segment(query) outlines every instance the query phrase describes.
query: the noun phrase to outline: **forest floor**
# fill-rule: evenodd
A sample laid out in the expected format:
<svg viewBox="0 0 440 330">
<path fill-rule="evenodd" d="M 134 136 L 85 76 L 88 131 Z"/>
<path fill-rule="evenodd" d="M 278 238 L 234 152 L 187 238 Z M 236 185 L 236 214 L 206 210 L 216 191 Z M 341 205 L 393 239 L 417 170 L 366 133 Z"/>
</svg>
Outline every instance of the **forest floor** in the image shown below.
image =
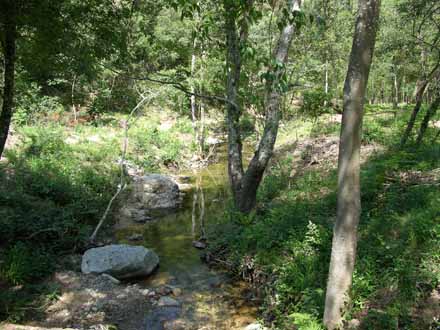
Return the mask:
<svg viewBox="0 0 440 330">
<path fill-rule="evenodd" d="M 288 329 L 293 323 L 300 329 L 324 329 L 320 321 L 323 311 L 333 223 L 336 217 L 337 158 L 338 150 L 339 116 L 323 115 L 318 120 L 303 123 L 296 121 L 287 122 L 281 128 L 275 156 L 259 191 L 257 210 L 248 217 L 230 217 L 210 233 L 210 250 L 214 259 L 220 259 L 222 263 L 230 265 L 230 270 L 248 280 L 265 300 L 260 311 L 266 322 L 276 329 Z M 382 114 L 382 108 L 367 108 L 361 151 L 362 214 L 359 229 L 358 257 L 353 282 L 351 309 L 346 316 L 346 327 L 366 330 L 375 329 L 437 329 L 440 317 L 440 270 L 439 266 L 440 236 L 440 216 L 438 203 L 440 199 L 440 150 L 438 141 L 417 147 L 411 144 L 402 149 L 398 145 L 409 111 Z M 431 141 L 436 132 L 433 124 L 426 141 Z"/>
<path fill-rule="evenodd" d="M 15 265 L 2 272 L 1 284 L 5 289 L 0 297 L 0 315 L 9 321 L 47 327 L 110 329 L 117 324 L 124 324 L 123 330 L 139 329 L 144 321 L 141 311 L 155 306 L 162 296 L 177 297 L 168 289 L 150 289 L 131 283 L 116 284 L 107 278 L 79 274 L 79 258 L 55 266 L 52 260 L 69 259 L 72 250 L 80 250 L 114 190 L 118 171 L 117 160 L 121 142 L 120 118 L 112 117 L 100 126 L 79 125 L 73 128 L 62 125 L 36 125 L 17 129 L 11 149 L 2 165 L 5 169 L 0 191 L 1 219 L 11 219 L 1 224 L 5 253 L 4 265 Z M 331 239 L 331 227 L 335 218 L 336 200 L 336 174 L 340 115 L 324 115 L 316 120 L 286 120 L 281 126 L 276 152 L 258 195 L 257 211 L 248 217 L 238 217 L 226 209 L 219 226 L 208 228 L 209 253 L 232 273 L 248 282 L 262 301 L 260 313 L 267 324 L 277 329 L 287 329 L 292 324 L 303 330 L 322 329 L 319 321 L 322 311 Z M 439 200 L 440 155 L 438 143 L 399 150 L 395 147 L 407 117 L 403 111 L 399 116 L 375 114 L 384 109 L 370 109 L 365 118 L 362 148 L 362 190 L 363 209 L 360 230 L 359 253 L 353 285 L 353 303 L 346 322 L 361 329 L 394 329 L 401 324 L 412 330 L 433 329 L 440 316 L 440 275 Z M 193 155 L 196 147 L 192 144 L 192 127 L 189 120 L 178 116 L 165 118 L 155 114 L 147 119 L 139 119 L 130 131 L 128 161 L 145 171 L 174 173 L 197 162 Z M 0 329 L 35 330 L 3 324 Z M 185 324 L 170 324 L 171 329 L 185 329 Z M 436 133 L 432 130 L 427 140 Z"/>
</svg>

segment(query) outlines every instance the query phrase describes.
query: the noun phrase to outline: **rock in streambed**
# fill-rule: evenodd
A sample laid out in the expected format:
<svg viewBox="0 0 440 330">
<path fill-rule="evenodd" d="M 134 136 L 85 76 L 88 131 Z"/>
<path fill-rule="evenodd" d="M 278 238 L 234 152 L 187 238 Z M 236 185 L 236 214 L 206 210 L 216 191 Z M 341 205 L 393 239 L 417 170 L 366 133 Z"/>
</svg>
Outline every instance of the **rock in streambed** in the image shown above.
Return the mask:
<svg viewBox="0 0 440 330">
<path fill-rule="evenodd" d="M 118 279 L 125 279 L 135 277 L 146 276 L 152 273 L 159 263 L 159 258 L 155 252 L 142 246 L 133 246 L 122 244 L 115 244 L 102 247 L 94 248 L 87 250 L 82 257 L 81 269 L 84 274 L 108 274 Z"/>
</svg>

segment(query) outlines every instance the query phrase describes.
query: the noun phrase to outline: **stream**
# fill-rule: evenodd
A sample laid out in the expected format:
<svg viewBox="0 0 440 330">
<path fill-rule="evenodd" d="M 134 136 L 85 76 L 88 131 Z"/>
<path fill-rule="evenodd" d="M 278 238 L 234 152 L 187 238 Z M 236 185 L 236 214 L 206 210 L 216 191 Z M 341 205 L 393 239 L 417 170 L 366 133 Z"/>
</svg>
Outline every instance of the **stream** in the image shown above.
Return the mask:
<svg viewBox="0 0 440 330">
<path fill-rule="evenodd" d="M 179 296 L 169 295 L 180 303 L 180 308 L 155 308 L 146 318 L 146 330 L 164 330 L 169 329 L 202 330 L 243 329 L 248 325 L 256 321 L 257 307 L 253 306 L 250 300 L 251 295 L 245 284 L 232 280 L 227 274 L 209 267 L 200 259 L 201 251 L 193 247 L 193 242 L 205 237 L 205 230 L 221 216 L 227 206 L 228 194 L 226 157 L 222 156 L 216 163 L 190 173 L 181 173 L 181 175 L 189 176 L 192 186 L 185 194 L 182 207 L 175 212 L 145 224 L 134 224 L 126 225 L 117 230 L 117 240 L 122 243 L 130 243 L 128 237 L 141 233 L 143 240 L 137 243 L 154 250 L 160 256 L 160 265 L 157 271 L 147 279 L 139 284 L 149 289 L 160 291 L 164 288 L 178 288 Z"/>
</svg>

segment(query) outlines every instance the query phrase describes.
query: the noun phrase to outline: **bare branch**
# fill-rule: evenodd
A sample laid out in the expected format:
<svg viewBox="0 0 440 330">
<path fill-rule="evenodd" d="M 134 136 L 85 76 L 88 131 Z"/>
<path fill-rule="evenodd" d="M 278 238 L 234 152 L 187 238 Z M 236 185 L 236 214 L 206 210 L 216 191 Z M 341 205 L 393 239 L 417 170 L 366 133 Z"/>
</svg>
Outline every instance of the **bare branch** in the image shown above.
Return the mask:
<svg viewBox="0 0 440 330">
<path fill-rule="evenodd" d="M 116 199 L 125 189 L 127 185 L 125 181 L 125 175 L 124 171 L 125 161 L 128 145 L 128 131 L 130 126 L 130 122 L 133 116 L 139 108 L 147 102 L 153 100 L 153 96 L 146 97 L 144 92 L 141 100 L 132 110 L 128 116 L 124 124 L 124 134 L 123 147 L 120 162 L 120 181 L 117 189 L 115 193 L 110 200 L 102 217 L 101 218 L 92 235 L 90 236 L 89 241 L 93 243 L 95 241 L 97 234 L 107 217 L 112 205 Z"/>
<path fill-rule="evenodd" d="M 137 77 L 128 75 L 124 73 L 126 77 L 133 80 L 142 81 L 147 81 L 164 85 L 169 85 L 181 91 L 187 95 L 205 99 L 213 100 L 231 104 L 233 107 L 238 108 L 237 104 L 227 99 L 227 98 L 214 95 L 210 95 L 202 94 L 196 92 L 192 92 L 189 90 L 182 84 L 176 81 L 168 80 L 163 80 L 154 78 L 147 76 Z M 123 74 L 123 72 L 118 71 L 103 65 L 107 69 L 117 74 Z"/>
</svg>

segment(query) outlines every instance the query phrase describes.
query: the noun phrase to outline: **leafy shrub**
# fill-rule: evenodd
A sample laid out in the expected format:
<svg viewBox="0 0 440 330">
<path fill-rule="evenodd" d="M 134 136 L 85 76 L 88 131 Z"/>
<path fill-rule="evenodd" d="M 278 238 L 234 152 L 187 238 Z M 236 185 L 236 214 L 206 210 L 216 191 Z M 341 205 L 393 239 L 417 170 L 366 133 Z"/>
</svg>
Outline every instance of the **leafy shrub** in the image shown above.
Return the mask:
<svg viewBox="0 0 440 330">
<path fill-rule="evenodd" d="M 53 266 L 51 262 L 51 255 L 42 251 L 38 251 L 23 242 L 19 241 L 8 249 L 5 255 L 4 266 L 1 270 L 1 277 L 14 285 L 18 285 L 28 283 L 35 279 L 38 279 L 43 277 L 51 272 Z"/>
<path fill-rule="evenodd" d="M 132 154 L 136 157 L 134 161 L 148 171 L 152 171 L 157 170 L 159 165 L 174 165 L 179 166 L 181 159 L 183 156 L 184 145 L 183 143 L 174 130 L 160 130 L 155 124 L 150 126 L 142 127 L 134 127 L 130 132 L 130 137 L 133 141 L 134 149 Z"/>
<path fill-rule="evenodd" d="M 440 270 L 439 264 L 440 236 L 438 206 L 439 190 L 435 182 L 428 184 L 406 183 L 399 176 L 409 171 L 431 171 L 438 168 L 440 156 L 438 144 L 416 150 L 412 149 L 386 152 L 372 156 L 362 167 L 362 211 L 359 229 L 358 251 L 351 295 L 351 306 L 346 318 L 366 316 L 364 329 L 396 329 L 396 324 L 410 330 L 429 328 L 427 324 L 422 326 L 415 323 L 413 312 L 438 285 Z M 221 251 L 219 256 L 228 260 L 238 274 L 243 267 L 243 260 L 252 260 L 255 274 L 264 273 L 263 282 L 258 283 L 265 295 L 264 315 L 276 327 L 282 329 L 293 324 L 300 329 L 321 329 L 319 321 L 322 317 L 331 245 L 331 231 L 336 209 L 336 172 L 324 174 L 318 171 L 307 170 L 293 182 L 288 183 L 285 166 L 278 163 L 264 179 L 258 195 L 258 208 L 254 216 L 245 221 L 222 224 L 209 235 L 212 252 Z M 383 135 L 383 126 L 376 127 L 378 135 L 372 138 L 393 146 L 396 140 L 386 138 L 394 135 L 395 126 Z M 322 197 L 319 192 L 324 187 L 333 192 Z"/>
<path fill-rule="evenodd" d="M 28 283 L 36 278 L 42 278 L 51 268 L 58 254 L 80 248 L 84 245 L 93 225 L 97 222 L 114 190 L 116 168 L 90 164 L 77 157 L 73 147 L 64 143 L 62 132 L 48 127 L 33 129 L 27 128 L 22 132 L 25 136 L 24 146 L 20 150 L 8 153 L 9 164 L 1 171 L 0 182 L 0 242 L 8 248 L 3 266 L 2 276 L 5 280 L 15 283 Z"/>
<path fill-rule="evenodd" d="M 324 105 L 325 103 L 330 104 L 331 98 L 329 94 L 327 94 L 322 90 L 308 90 L 304 92 L 303 97 L 303 104 L 300 109 L 300 113 L 310 117 L 318 117 L 323 114 L 329 112 L 329 108 Z"/>
<path fill-rule="evenodd" d="M 64 108 L 59 98 L 53 96 L 43 95 L 41 92 L 41 88 L 35 83 L 27 84 L 23 87 L 18 79 L 16 101 L 16 107 L 13 119 L 16 124 L 20 126 L 34 124 L 41 118 L 52 113 L 60 113 L 64 111 Z"/>
<path fill-rule="evenodd" d="M 240 122 L 240 129 L 243 136 L 247 136 L 253 133 L 255 128 L 255 118 L 250 115 L 246 113 L 241 117 Z"/>
</svg>

